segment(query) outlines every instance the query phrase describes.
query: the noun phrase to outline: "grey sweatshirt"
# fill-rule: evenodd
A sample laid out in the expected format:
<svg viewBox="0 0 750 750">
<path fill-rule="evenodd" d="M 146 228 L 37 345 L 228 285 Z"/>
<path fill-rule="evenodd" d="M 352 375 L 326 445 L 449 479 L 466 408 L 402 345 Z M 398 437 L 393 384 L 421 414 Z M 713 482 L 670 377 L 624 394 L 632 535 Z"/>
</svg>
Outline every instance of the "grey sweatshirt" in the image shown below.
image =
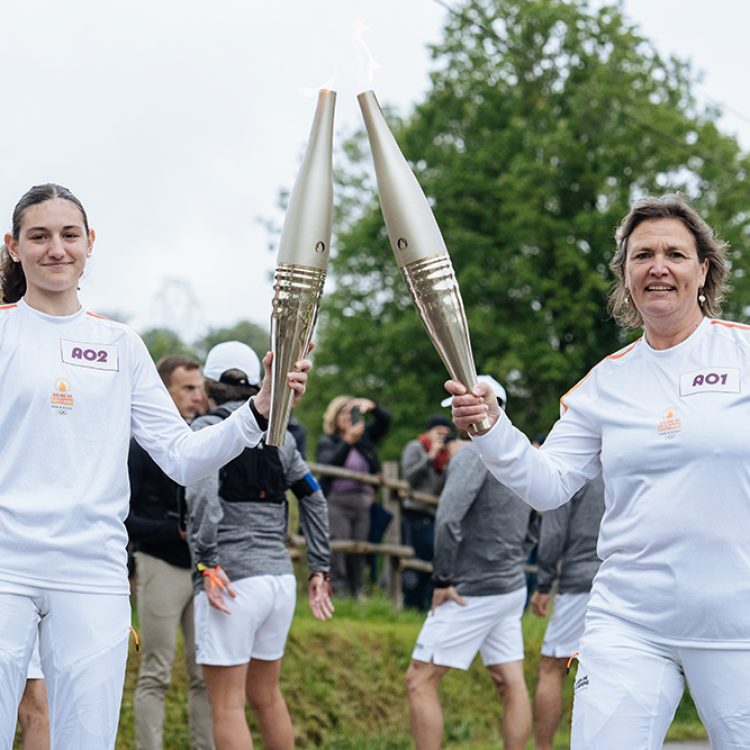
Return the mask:
<svg viewBox="0 0 750 750">
<path fill-rule="evenodd" d="M 195 563 L 201 562 L 210 567 L 221 565 L 230 580 L 263 575 L 280 575 L 293 573 L 293 567 L 284 543 L 287 531 L 287 503 L 239 502 L 226 502 L 219 495 L 219 472 L 186 488 L 186 501 L 188 508 L 188 540 L 194 567 L 193 582 L 196 591 L 203 590 L 202 576 L 195 569 Z M 298 499 L 301 528 L 307 543 L 308 564 L 311 571 L 329 571 L 330 557 L 328 518 L 326 500 L 321 490 L 317 489 Z M 311 473 L 300 454 L 292 434 L 287 432 L 284 445 L 278 450 L 287 488 Z M 220 416 L 208 415 L 197 419 L 190 426 L 195 430 L 220 421 Z M 246 402 L 229 402 L 222 406 L 233 411 Z"/>
<path fill-rule="evenodd" d="M 525 586 L 523 565 L 529 550 L 536 541 L 536 525 L 531 523 L 533 511 L 511 491 L 498 482 L 485 468 L 474 445 L 468 443 L 452 457 L 448 466 L 447 479 L 441 496 L 436 519 L 434 573 L 436 577 L 450 580 L 461 595 L 482 596 L 509 593 Z"/>
<path fill-rule="evenodd" d="M 440 495 L 445 482 L 445 473 L 440 473 L 436 471 L 432 460 L 419 439 L 415 439 L 407 443 L 402 452 L 401 461 L 401 467 L 402 475 L 413 490 L 436 495 Z M 403 507 L 408 510 L 416 510 L 434 517 L 436 513 L 436 506 L 407 497 L 403 503 Z"/>
<path fill-rule="evenodd" d="M 543 514 L 537 560 L 539 568 L 537 589 L 542 593 L 548 593 L 559 572 L 559 593 L 583 593 L 589 591 L 600 564 L 596 551 L 600 524 L 604 511 L 604 483 L 601 475 L 587 483 L 567 504 Z"/>
</svg>

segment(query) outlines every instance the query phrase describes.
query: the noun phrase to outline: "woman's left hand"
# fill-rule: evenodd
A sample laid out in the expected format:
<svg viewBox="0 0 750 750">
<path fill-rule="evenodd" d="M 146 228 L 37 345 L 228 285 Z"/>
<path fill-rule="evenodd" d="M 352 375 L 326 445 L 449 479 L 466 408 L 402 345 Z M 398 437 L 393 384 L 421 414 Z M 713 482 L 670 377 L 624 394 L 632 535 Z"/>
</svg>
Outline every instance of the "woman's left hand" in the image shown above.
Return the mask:
<svg viewBox="0 0 750 750">
<path fill-rule="evenodd" d="M 321 621 L 331 620 L 335 608 L 331 599 L 332 591 L 330 582 L 322 572 L 313 573 L 309 581 L 308 592 L 308 597 L 310 609 L 314 617 Z"/>
<path fill-rule="evenodd" d="M 262 361 L 264 368 L 264 376 L 260 391 L 254 398 L 253 402 L 256 409 L 263 417 L 268 418 L 270 414 L 271 394 L 271 365 L 273 357 L 273 352 L 267 352 Z M 313 364 L 307 359 L 301 359 L 294 363 L 295 370 L 286 374 L 289 388 L 293 391 L 293 408 L 305 393 L 308 376 L 308 372 Z M 314 347 L 311 343 L 309 351 Z"/>
</svg>

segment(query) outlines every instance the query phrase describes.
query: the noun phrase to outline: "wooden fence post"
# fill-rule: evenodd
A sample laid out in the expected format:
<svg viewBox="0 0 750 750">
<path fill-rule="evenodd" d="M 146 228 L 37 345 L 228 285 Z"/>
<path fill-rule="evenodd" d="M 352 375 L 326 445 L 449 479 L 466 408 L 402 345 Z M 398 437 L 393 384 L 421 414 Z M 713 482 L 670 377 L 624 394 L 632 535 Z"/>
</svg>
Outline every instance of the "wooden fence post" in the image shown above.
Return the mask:
<svg viewBox="0 0 750 750">
<path fill-rule="evenodd" d="M 386 481 L 382 488 L 382 506 L 391 513 L 393 517 L 385 535 L 385 540 L 392 544 L 401 544 L 401 505 L 398 493 L 387 485 L 390 480 L 398 480 L 399 467 L 397 462 L 391 461 L 383 463 L 383 477 Z M 399 558 L 392 555 L 387 555 L 384 562 L 387 585 L 387 593 L 395 609 L 399 612 L 403 607 L 403 599 Z"/>
</svg>

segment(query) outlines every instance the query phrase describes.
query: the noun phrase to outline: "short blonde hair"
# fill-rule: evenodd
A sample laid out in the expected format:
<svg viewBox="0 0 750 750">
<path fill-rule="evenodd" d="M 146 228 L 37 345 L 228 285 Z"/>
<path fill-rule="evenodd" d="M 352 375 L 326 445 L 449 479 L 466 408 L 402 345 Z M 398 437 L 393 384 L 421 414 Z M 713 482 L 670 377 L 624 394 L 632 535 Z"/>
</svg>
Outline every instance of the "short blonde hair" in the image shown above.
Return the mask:
<svg viewBox="0 0 750 750">
<path fill-rule="evenodd" d="M 328 435 L 333 435 L 337 432 L 336 421 L 340 413 L 350 402 L 354 400 L 352 396 L 346 395 L 339 395 L 331 400 L 326 409 L 323 416 L 323 432 Z"/>
</svg>

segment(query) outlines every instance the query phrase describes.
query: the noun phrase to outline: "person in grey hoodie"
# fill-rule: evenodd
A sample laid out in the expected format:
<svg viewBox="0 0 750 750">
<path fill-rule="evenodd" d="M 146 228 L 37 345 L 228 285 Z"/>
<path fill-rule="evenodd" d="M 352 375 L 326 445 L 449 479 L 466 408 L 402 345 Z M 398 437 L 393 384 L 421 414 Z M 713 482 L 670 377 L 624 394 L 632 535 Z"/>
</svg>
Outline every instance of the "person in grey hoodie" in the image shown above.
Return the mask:
<svg viewBox="0 0 750 750">
<path fill-rule="evenodd" d="M 604 482 L 600 475 L 588 483 L 565 505 L 543 514 L 537 558 L 539 569 L 536 589 L 531 598 L 531 611 L 540 618 L 548 615 L 553 584 L 558 580 L 558 590 L 554 599 L 553 614 L 547 627 L 542 645 L 534 707 L 534 736 L 537 750 L 552 750 L 554 735 L 561 720 L 563 687 L 569 661 L 576 651 L 583 632 L 586 608 L 592 583 L 601 562 L 596 552 L 599 529 L 604 510 Z"/>
<path fill-rule="evenodd" d="M 278 750 L 291 750 L 295 744 L 291 720 L 279 686 L 281 662 L 295 607 L 296 583 L 285 541 L 288 520 L 287 489 L 291 489 L 299 501 L 300 523 L 307 543 L 309 575 L 308 598 L 312 613 L 318 620 L 330 619 L 333 611 L 328 573 L 330 561 L 327 507 L 323 493 L 301 457 L 291 433 L 287 433 L 283 447 L 277 448 L 261 443 L 245 451 L 214 475 L 186 488 L 189 544 L 194 565 L 196 660 L 201 665 L 211 705 L 216 750 L 253 746 L 244 710 L 246 697 L 258 718 L 264 746 Z M 197 430 L 225 419 L 260 385 L 260 363 L 251 348 L 239 342 L 225 342 L 214 347 L 208 354 L 204 370 L 206 389 L 212 411 L 190 425 Z"/>
<path fill-rule="evenodd" d="M 531 707 L 523 671 L 523 642 L 521 618 L 526 598 L 525 578 L 523 564 L 530 546 L 536 539 L 535 529 L 530 526 L 533 511 L 512 492 L 499 483 L 484 467 L 474 446 L 467 443 L 450 459 L 445 486 L 441 494 L 436 519 L 432 609 L 419 635 L 406 676 L 412 734 L 417 750 L 436 750 L 442 743 L 443 719 L 438 693 L 439 683 L 450 668 L 468 669 L 478 650 L 491 677 L 504 708 L 503 739 L 505 750 L 523 750 L 531 733 Z M 505 394 L 497 380 L 483 376 L 486 382 L 491 381 L 502 407 Z"/>
</svg>

